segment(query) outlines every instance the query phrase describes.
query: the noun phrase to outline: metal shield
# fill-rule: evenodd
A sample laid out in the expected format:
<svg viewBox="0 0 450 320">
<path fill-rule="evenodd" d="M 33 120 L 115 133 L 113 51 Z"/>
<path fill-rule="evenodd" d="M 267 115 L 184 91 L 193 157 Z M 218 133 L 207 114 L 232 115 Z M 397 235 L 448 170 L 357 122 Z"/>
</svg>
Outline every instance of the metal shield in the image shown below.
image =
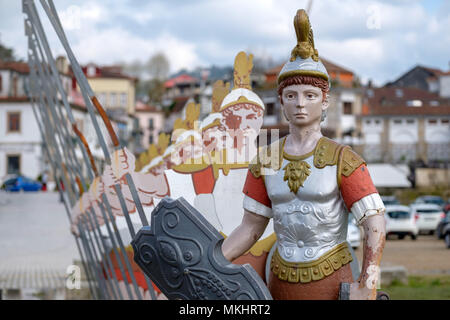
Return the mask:
<svg viewBox="0 0 450 320">
<path fill-rule="evenodd" d="M 176 199 L 164 198 L 152 212 L 150 227 L 143 227 L 137 234 L 131 243 L 134 250 L 134 259 L 143 271 L 169 299 L 206 300 L 268 300 L 272 298 L 268 289 L 255 270 L 249 265 L 235 265 L 226 260 L 222 253 L 221 246 L 224 238 L 202 215 L 183 198 Z"/>
</svg>

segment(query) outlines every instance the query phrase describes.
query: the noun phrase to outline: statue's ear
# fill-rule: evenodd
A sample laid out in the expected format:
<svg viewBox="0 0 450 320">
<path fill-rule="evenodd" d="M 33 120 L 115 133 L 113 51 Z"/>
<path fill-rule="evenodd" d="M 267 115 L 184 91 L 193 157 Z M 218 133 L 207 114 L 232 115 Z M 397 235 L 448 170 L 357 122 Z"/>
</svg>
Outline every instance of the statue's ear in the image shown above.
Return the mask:
<svg viewBox="0 0 450 320">
<path fill-rule="evenodd" d="M 326 94 L 325 98 L 322 103 L 322 109 L 323 111 L 327 109 L 329 106 L 329 94 Z"/>
</svg>

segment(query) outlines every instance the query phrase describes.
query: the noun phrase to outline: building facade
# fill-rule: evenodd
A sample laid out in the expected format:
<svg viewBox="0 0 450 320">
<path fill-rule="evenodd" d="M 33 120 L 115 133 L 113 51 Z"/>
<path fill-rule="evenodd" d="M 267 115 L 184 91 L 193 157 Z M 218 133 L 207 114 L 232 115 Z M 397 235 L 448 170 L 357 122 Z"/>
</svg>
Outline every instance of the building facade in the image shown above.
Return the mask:
<svg viewBox="0 0 450 320">
<path fill-rule="evenodd" d="M 136 150 L 136 153 L 140 153 L 148 149 L 150 145 L 157 142 L 159 133 L 163 132 L 164 126 L 164 113 L 153 106 L 147 105 L 139 101 L 138 101 L 135 108 L 136 112 L 136 117 L 139 122 L 139 128 L 141 129 L 141 133 L 140 150 Z"/>
<path fill-rule="evenodd" d="M 414 88 L 391 87 L 371 88 L 367 89 L 363 112 L 358 121 L 358 126 L 363 138 L 362 153 L 367 161 L 376 162 L 407 163 L 413 161 L 420 160 L 425 163 L 434 162 L 448 163 L 450 159 L 450 99 L 441 97 L 436 93 Z"/>
<path fill-rule="evenodd" d="M 35 179 L 45 168 L 42 151 L 42 141 L 40 136 L 38 127 L 25 91 L 25 85 L 29 72 L 29 68 L 26 63 L 9 61 L 9 62 L 0 61 L 0 179 L 9 174 L 22 174 Z"/>
</svg>

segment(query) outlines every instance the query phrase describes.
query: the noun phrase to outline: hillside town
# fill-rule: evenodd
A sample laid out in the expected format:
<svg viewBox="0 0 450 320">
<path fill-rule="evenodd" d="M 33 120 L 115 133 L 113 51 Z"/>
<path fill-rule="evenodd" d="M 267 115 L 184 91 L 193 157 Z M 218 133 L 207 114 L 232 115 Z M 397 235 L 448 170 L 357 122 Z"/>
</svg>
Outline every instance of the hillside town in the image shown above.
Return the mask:
<svg viewBox="0 0 450 320">
<path fill-rule="evenodd" d="M 362 155 L 371 167 L 376 186 L 383 188 L 405 188 L 417 186 L 425 187 L 438 184 L 448 185 L 449 178 L 448 174 L 450 157 L 450 71 L 420 65 L 412 66 L 399 77 L 379 87 L 360 83 L 357 70 L 351 71 L 335 62 L 321 58 L 331 77 L 330 108 L 322 127 L 326 136 L 349 145 Z M 160 133 L 170 134 L 175 120 L 185 114 L 186 106 L 191 102 L 199 103 L 201 107 L 200 121 L 211 112 L 212 87 L 216 80 L 230 81 L 232 77 L 232 67 L 224 68 L 219 72 L 211 72 L 211 68 L 204 68 L 202 74 L 195 75 L 182 71 L 164 80 L 161 103 L 152 103 L 148 94 L 137 96 L 137 87 L 140 80 L 126 73 L 121 66 L 107 66 L 91 63 L 82 67 L 83 71 L 100 102 L 106 110 L 122 143 L 138 157 L 157 141 Z M 0 138 L 0 175 L 3 179 L 9 175 L 20 173 L 34 180 L 50 169 L 42 150 L 42 143 L 27 95 L 29 68 L 26 62 L 0 60 L 0 118 L 4 124 Z M 276 79 L 282 65 L 251 74 L 253 89 L 261 98 L 265 105 L 263 129 L 278 129 L 282 138 L 288 131 L 287 120 L 283 117 L 276 89 Z M 56 57 L 58 69 L 79 129 L 84 133 L 88 142 L 92 143 L 94 157 L 101 167 L 103 160 L 99 145 L 95 143 L 95 135 L 79 88 L 66 57 Z"/>
</svg>

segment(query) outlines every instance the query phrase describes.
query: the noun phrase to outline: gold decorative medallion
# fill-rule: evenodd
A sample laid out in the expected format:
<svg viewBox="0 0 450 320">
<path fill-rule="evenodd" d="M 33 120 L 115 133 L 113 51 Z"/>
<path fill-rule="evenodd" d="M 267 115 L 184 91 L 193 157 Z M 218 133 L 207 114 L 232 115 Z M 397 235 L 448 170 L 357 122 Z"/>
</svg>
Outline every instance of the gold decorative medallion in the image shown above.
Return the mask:
<svg viewBox="0 0 450 320">
<path fill-rule="evenodd" d="M 287 164 L 283 169 L 285 170 L 284 181 L 288 180 L 288 185 L 291 191 L 296 194 L 298 190 L 303 184 L 306 179 L 311 173 L 311 166 L 306 162 L 302 160 L 298 160 L 296 161 L 292 161 Z"/>
</svg>

